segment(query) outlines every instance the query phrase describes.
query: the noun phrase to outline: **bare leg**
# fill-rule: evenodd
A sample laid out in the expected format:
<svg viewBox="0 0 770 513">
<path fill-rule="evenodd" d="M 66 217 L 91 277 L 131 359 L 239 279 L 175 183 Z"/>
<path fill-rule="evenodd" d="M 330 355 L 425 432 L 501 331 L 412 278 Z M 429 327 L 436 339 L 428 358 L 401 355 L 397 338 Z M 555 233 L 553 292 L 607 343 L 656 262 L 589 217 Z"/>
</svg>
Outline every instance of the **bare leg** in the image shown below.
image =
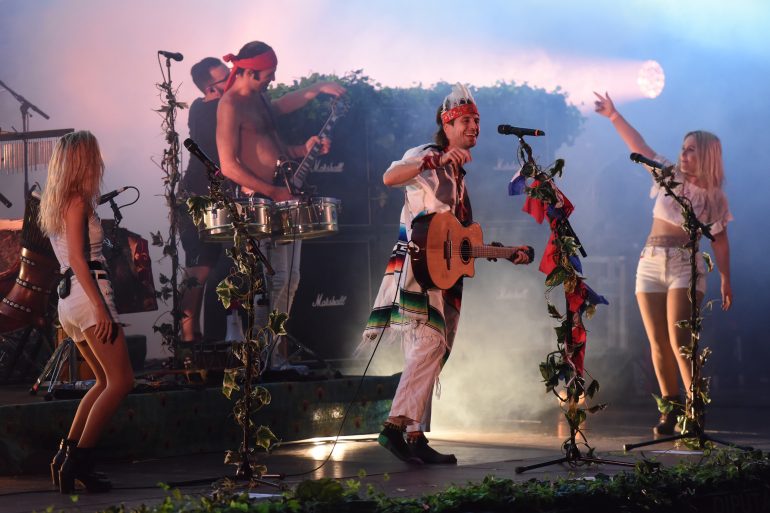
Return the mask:
<svg viewBox="0 0 770 513">
<path fill-rule="evenodd" d="M 77 441 L 80 440 L 86 421 L 94 403 L 106 387 L 106 378 L 104 371 L 93 353 L 84 340 L 76 344 L 79 351 L 88 365 L 95 374 L 96 382 L 85 395 L 79 404 L 69 432 L 68 439 Z"/>
<path fill-rule="evenodd" d="M 689 396 L 692 379 L 691 366 L 691 361 L 682 355 L 679 348 L 682 346 L 689 346 L 691 334 L 689 329 L 676 327 L 676 322 L 690 319 L 691 307 L 687 289 L 673 289 L 668 291 L 667 300 L 667 316 L 669 320 L 668 330 L 672 353 L 675 355 L 677 365 L 684 384 L 687 395 Z M 699 305 L 703 298 L 703 294 L 699 292 L 695 295 Z"/>
<path fill-rule="evenodd" d="M 187 342 L 194 341 L 201 336 L 200 317 L 205 283 L 211 270 L 211 267 L 201 266 L 187 268 L 185 278 L 194 278 L 197 282 L 196 286 L 187 287 L 182 295 L 181 302 L 181 308 L 183 315 L 181 322 L 181 340 Z"/>
<path fill-rule="evenodd" d="M 115 343 L 103 343 L 97 340 L 94 335 L 94 327 L 84 331 L 88 347 L 96 358 L 95 374 L 102 373 L 105 377 L 105 385 L 104 389 L 93 402 L 83 428 L 78 447 L 89 448 L 94 447 L 100 435 L 123 399 L 133 386 L 133 371 L 131 367 L 124 334 L 121 327 Z"/>
<path fill-rule="evenodd" d="M 667 302 L 665 293 L 637 293 L 637 299 L 643 321 L 650 345 L 652 361 L 662 396 L 678 396 L 679 388 L 677 363 L 669 337 L 669 332 L 667 318 Z"/>
</svg>

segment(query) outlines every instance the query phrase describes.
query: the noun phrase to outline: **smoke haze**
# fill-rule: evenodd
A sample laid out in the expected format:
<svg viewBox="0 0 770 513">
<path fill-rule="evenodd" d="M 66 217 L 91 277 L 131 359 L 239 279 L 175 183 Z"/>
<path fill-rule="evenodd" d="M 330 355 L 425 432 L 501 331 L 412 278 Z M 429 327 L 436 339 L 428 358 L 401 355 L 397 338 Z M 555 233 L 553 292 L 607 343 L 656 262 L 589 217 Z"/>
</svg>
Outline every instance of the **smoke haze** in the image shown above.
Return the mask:
<svg viewBox="0 0 770 513">
<path fill-rule="evenodd" d="M 735 220 L 730 226 L 735 304 L 730 313 L 715 312 L 707 318 L 703 337 L 718 355 L 711 368 L 726 388 L 750 381 L 767 384 L 769 376 L 759 363 L 769 357 L 759 325 L 770 288 L 770 276 L 764 263 L 770 250 L 766 217 L 770 148 L 768 80 L 770 76 L 770 7 L 763 1 L 712 2 L 610 1 L 523 3 L 517 2 L 298 1 L 108 1 L 0 0 L 0 79 L 51 116 L 49 121 L 33 115 L 30 130 L 63 128 L 90 129 L 99 138 L 107 166 L 104 191 L 131 184 L 143 191 L 138 203 L 123 210 L 125 227 L 147 238 L 150 231 L 168 231 L 160 171 L 156 163 L 165 147 L 160 115 L 158 49 L 184 53 L 185 61 L 171 65 L 179 100 L 191 103 L 199 94 L 189 76 L 190 66 L 204 57 L 235 53 L 244 43 L 258 38 L 273 45 L 279 58 L 277 82 L 287 83 L 313 72 L 342 74 L 359 68 L 383 85 L 400 87 L 456 80 L 480 86 L 503 80 L 564 92 L 587 118 L 582 132 L 573 145 L 553 151 L 568 162 L 561 187 L 577 206 L 572 222 L 588 252 L 587 283 L 612 301 L 589 322 L 587 366 L 604 385 L 601 393 L 613 398 L 613 389 L 634 390 L 630 399 L 647 400 L 655 388 L 646 353 L 646 342 L 633 296 L 633 278 L 638 255 L 650 225 L 649 178 L 641 167 L 629 162 L 627 149 L 606 120 L 592 113 L 592 90 L 609 91 L 623 113 L 658 152 L 675 160 L 684 132 L 703 128 L 719 135 L 724 145 L 728 195 Z M 475 279 L 468 281 L 460 332 L 442 377 L 442 399 L 434 404 L 435 425 L 473 425 L 514 418 L 533 418 L 556 405 L 544 392 L 537 365 L 556 345 L 545 307 L 543 277 L 535 269 L 480 261 Z M 511 198 L 512 223 L 485 226 L 486 239 L 512 244 L 532 244 L 540 255 L 548 233 L 520 212 L 521 199 Z M 648 59 L 659 62 L 665 73 L 665 86 L 659 97 L 646 100 L 636 84 L 638 67 Z M 148 358 L 163 355 L 160 344 L 149 328 L 159 313 L 126 315 L 127 333 L 148 334 Z M 2 192 L 15 204 L 0 217 L 22 217 L 22 178 L 19 173 L 0 176 Z M 18 104 L 10 94 L 0 89 L 0 128 L 4 131 L 22 130 Z M 470 191 L 491 177 L 487 170 L 470 168 Z M 381 372 L 398 371 L 398 355 L 377 365 Z M 154 271 L 169 274 L 170 263 L 154 253 Z M 719 277 L 711 273 L 708 298 L 719 296 Z M 181 111 L 177 127 L 182 139 L 187 136 L 187 112 Z M 45 170 L 31 172 L 30 181 L 45 182 Z M 425 119 L 426 139 L 434 121 Z M 109 210 L 101 206 L 101 217 L 111 217 Z M 500 194 L 505 194 L 506 179 L 500 182 Z"/>
</svg>

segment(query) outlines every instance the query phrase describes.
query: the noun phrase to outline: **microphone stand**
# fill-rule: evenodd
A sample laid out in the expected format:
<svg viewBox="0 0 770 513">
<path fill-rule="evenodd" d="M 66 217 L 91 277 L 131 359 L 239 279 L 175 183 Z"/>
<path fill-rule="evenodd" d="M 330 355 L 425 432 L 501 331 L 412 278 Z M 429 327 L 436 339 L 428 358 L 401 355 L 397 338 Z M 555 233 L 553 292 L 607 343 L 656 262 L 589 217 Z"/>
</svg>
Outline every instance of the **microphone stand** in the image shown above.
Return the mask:
<svg viewBox="0 0 770 513">
<path fill-rule="evenodd" d="M 686 399 L 685 412 L 686 419 L 683 430 L 680 434 L 633 444 L 624 444 L 623 449 L 627 451 L 655 444 L 684 439 L 695 439 L 699 449 L 705 448 L 708 441 L 747 451 L 753 451 L 752 447 L 739 445 L 713 437 L 705 433 L 705 404 L 701 386 L 707 383 L 707 379 L 701 377 L 702 365 L 705 361 L 705 355 L 699 355 L 699 342 L 702 325 L 696 287 L 698 275 L 697 264 L 697 255 L 699 251 L 699 239 L 701 234 L 714 242 L 714 238 L 710 232 L 710 226 L 699 221 L 688 197 L 676 194 L 673 189 L 680 184 L 675 181 L 670 167 L 658 171 L 653 167 L 649 167 L 654 179 L 681 208 L 684 219 L 684 227 L 690 239 L 686 246 L 689 250 L 690 279 L 688 293 L 690 301 L 690 319 L 685 323 L 690 332 L 690 344 L 687 349 L 691 367 L 691 383 L 689 394 Z"/>
<path fill-rule="evenodd" d="M 573 467 L 585 464 L 608 464 L 627 467 L 634 467 L 635 463 L 604 459 L 593 457 L 593 449 L 588 446 L 587 441 L 577 425 L 568 418 L 570 437 L 564 442 L 562 447 L 565 452 L 563 457 L 531 465 L 516 467 L 514 471 L 518 474 L 547 466 L 566 463 Z M 553 183 L 553 177 L 541 172 L 532 155 L 532 148 L 523 140 L 523 135 L 519 135 L 519 157 L 524 163 L 522 170 L 522 175 L 532 177 L 547 185 L 554 198 L 558 198 L 558 190 Z M 556 237 L 572 237 L 582 257 L 587 257 L 587 253 L 566 216 L 555 220 L 555 226 L 550 226 Z M 567 388 L 567 399 L 570 409 L 576 408 L 581 396 L 585 394 L 585 386 L 583 378 L 575 370 L 575 378 L 577 386 Z M 570 310 L 569 301 L 565 290 L 566 320 L 564 349 L 573 347 L 572 333 L 573 325 L 573 316 L 579 314 Z M 583 444 L 589 447 L 589 454 L 584 456 L 581 452 L 576 438 L 579 433 L 583 438 Z"/>
<path fill-rule="evenodd" d="M 250 457 L 251 453 L 250 442 L 252 435 L 251 409 L 252 403 L 252 380 L 261 374 L 259 362 L 254 361 L 254 348 L 251 342 L 255 321 L 253 301 L 256 294 L 265 292 L 265 283 L 260 264 L 264 267 L 268 275 L 273 276 L 275 272 L 267 259 L 260 249 L 258 244 L 248 232 L 247 221 L 230 196 L 223 192 L 220 168 L 208 157 L 192 139 L 188 137 L 183 145 L 205 165 L 209 182 L 209 192 L 214 203 L 223 205 L 229 214 L 234 230 L 233 238 L 235 246 L 231 256 L 239 268 L 247 270 L 247 280 L 249 287 L 244 304 L 247 314 L 247 322 L 246 339 L 243 343 L 245 372 L 243 390 L 243 402 L 245 419 L 238 420 L 242 427 L 242 441 L 240 449 L 240 460 L 236 473 L 237 478 L 251 480 L 272 486 L 278 486 L 273 483 L 255 477 Z M 280 474 L 262 474 L 260 478 L 273 478 L 282 479 L 286 476 Z M 239 251 L 239 241 L 245 241 L 245 251 Z"/>
<path fill-rule="evenodd" d="M 36 112 L 45 119 L 51 119 L 48 115 L 35 105 L 30 102 L 20 94 L 16 92 L 0 80 L 0 86 L 7 90 L 20 104 L 20 110 L 22 117 L 23 154 L 24 180 L 24 193 L 25 205 L 27 200 L 29 192 L 29 183 L 28 179 L 29 171 L 28 145 L 27 134 L 29 130 L 29 119 L 32 115 L 30 109 Z"/>
<path fill-rule="evenodd" d="M 165 196 L 169 210 L 169 228 L 168 237 L 162 253 L 171 257 L 171 269 L 170 284 L 172 304 L 172 324 L 169 331 L 162 326 L 158 329 L 162 334 L 163 342 L 169 345 L 175 353 L 179 345 L 181 326 L 181 320 L 179 284 L 178 276 L 180 267 L 178 249 L 178 237 L 177 186 L 180 180 L 180 156 L 179 137 L 175 127 L 176 112 L 178 108 L 186 108 L 186 105 L 177 101 L 171 78 L 171 59 L 166 56 L 166 72 L 161 68 L 161 72 L 164 82 L 157 85 L 164 97 L 165 102 L 158 111 L 165 117 L 162 126 L 165 133 L 165 139 L 169 146 L 164 152 L 160 166 L 164 173 Z"/>
</svg>

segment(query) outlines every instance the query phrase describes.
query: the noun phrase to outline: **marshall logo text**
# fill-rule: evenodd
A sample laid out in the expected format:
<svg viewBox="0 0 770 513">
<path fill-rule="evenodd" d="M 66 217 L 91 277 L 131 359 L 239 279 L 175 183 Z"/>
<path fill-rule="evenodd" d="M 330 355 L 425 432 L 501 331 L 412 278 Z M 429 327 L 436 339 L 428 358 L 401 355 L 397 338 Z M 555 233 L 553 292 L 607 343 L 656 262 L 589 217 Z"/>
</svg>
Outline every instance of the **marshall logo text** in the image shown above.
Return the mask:
<svg viewBox="0 0 770 513">
<path fill-rule="evenodd" d="M 316 297 L 315 301 L 310 305 L 314 308 L 321 307 L 327 307 L 344 306 L 348 297 L 344 295 L 338 297 L 334 296 L 326 298 L 321 292 Z"/>
</svg>

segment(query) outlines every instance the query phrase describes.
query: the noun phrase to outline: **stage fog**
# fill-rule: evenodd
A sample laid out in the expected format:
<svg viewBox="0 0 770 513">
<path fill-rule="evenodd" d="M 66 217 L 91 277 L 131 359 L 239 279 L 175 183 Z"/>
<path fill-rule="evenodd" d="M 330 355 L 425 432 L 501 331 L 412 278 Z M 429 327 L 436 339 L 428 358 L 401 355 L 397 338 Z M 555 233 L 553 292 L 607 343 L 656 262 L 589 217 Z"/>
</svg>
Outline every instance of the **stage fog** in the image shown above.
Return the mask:
<svg viewBox="0 0 770 513">
<path fill-rule="evenodd" d="M 161 128 L 158 49 L 183 53 L 184 60 L 171 66 L 179 100 L 190 103 L 200 95 L 190 78 L 190 66 L 204 57 L 233 53 L 250 40 L 268 41 L 278 55 L 277 83 L 289 84 L 315 72 L 341 76 L 359 69 L 383 87 L 412 87 L 459 81 L 479 88 L 503 81 L 563 95 L 580 116 L 578 136 L 555 148 L 546 136 L 536 143 L 536 155 L 545 166 L 558 157 L 567 160 L 561 188 L 577 207 L 570 221 L 588 253 L 584 271 L 587 282 L 610 301 L 588 322 L 587 369 L 602 385 L 598 401 L 646 401 L 657 388 L 633 291 L 635 265 L 650 226 L 649 174 L 628 159 L 628 152 L 607 121 L 594 113 L 592 91 L 609 92 L 623 113 L 659 153 L 675 161 L 685 132 L 701 128 L 718 134 L 723 142 L 728 195 L 735 220 L 730 226 L 734 307 L 730 312 L 707 311 L 702 339 L 715 353 L 705 372 L 715 377 L 714 394 L 769 383 L 764 364 L 770 354 L 760 328 L 770 287 L 768 223 L 764 214 L 770 182 L 770 131 L 765 127 L 770 110 L 766 84 L 770 76 L 770 8 L 760 1 L 744 1 L 735 10 L 717 2 L 604 2 L 551 2 L 547 6 L 495 1 L 472 4 L 452 1 L 432 2 L 234 1 L 216 5 L 200 1 L 76 2 L 7 0 L 0 2 L 0 79 L 51 116 L 48 121 L 33 113 L 30 130 L 69 128 L 92 130 L 100 140 L 107 167 L 103 192 L 131 184 L 141 191 L 139 202 L 123 210 L 123 226 L 149 239 L 150 233 L 169 229 L 158 160 L 166 146 Z M 536 264 L 517 268 L 506 262 L 477 261 L 476 277 L 467 281 L 459 336 L 441 377 L 441 398 L 434 403 L 435 427 L 494 425 L 533 420 L 555 408 L 556 399 L 546 394 L 537 365 L 557 345 L 552 322 L 546 311 L 544 276 L 536 271 L 549 231 L 521 211 L 522 197 L 507 197 L 508 182 L 515 171 L 516 147 L 511 139 L 509 152 L 475 158 L 469 166 L 468 187 L 487 241 L 535 246 Z M 370 304 L 397 232 L 396 217 L 380 223 L 363 257 L 350 257 L 351 272 L 363 273 L 365 292 L 357 300 Z M 149 359 L 169 356 L 150 326 L 171 306 L 161 306 L 158 312 L 126 315 L 127 333 L 147 335 Z M 535 115 L 503 119 L 492 109 L 482 112 L 481 141 L 502 137 L 493 128 L 502 123 L 557 131 Z M 2 193 L 14 203 L 0 217 L 21 218 L 23 209 L 21 172 L 0 175 Z M 0 130 L 22 130 L 18 101 L 0 89 Z M 330 238 L 326 259 L 344 258 L 346 235 L 365 233 L 374 224 L 371 218 L 342 226 L 338 245 Z M 398 347 L 380 347 L 371 370 L 383 373 L 399 371 Z M 348 170 L 360 174 L 365 195 L 382 189 L 382 168 Z M 412 147 L 428 141 L 436 127 L 433 118 L 414 120 Z M 639 87 L 641 67 L 650 60 L 658 64 L 657 89 Z M 333 348 L 315 348 L 339 358 L 340 348 L 353 350 L 359 340 L 348 335 Z M 154 274 L 170 273 L 170 262 L 152 247 Z M 719 298 L 719 278 L 712 272 L 707 300 Z M 346 332 L 363 330 L 366 317 L 340 319 L 353 327 Z M 177 123 L 181 138 L 187 137 L 187 111 L 181 111 Z M 327 261 L 320 259 L 304 273 L 328 273 Z M 30 172 L 30 182 L 46 182 L 44 166 Z M 504 164 L 496 170 L 479 163 L 499 160 Z M 564 298 L 554 289 L 550 300 L 560 306 Z M 109 208 L 99 207 L 102 218 L 112 217 Z M 406 147 L 394 151 L 390 160 L 399 159 Z M 347 141 L 337 138 L 332 144 L 344 148 Z"/>
</svg>

